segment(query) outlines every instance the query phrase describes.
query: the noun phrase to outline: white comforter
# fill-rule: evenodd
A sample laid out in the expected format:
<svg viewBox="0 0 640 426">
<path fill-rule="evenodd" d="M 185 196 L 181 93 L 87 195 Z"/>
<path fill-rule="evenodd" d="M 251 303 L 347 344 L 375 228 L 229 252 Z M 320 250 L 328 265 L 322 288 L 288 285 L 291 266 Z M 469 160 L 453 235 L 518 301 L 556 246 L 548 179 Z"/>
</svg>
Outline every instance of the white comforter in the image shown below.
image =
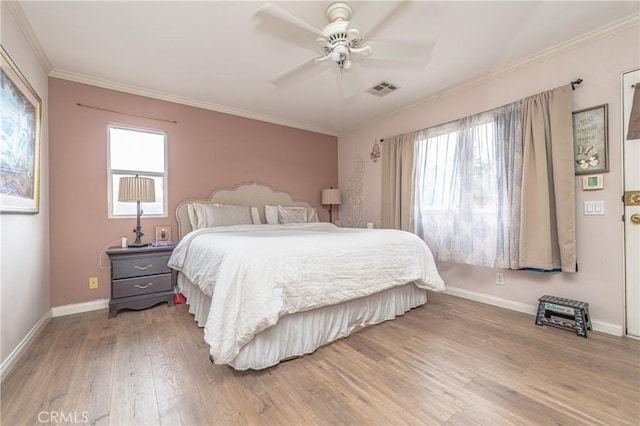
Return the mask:
<svg viewBox="0 0 640 426">
<path fill-rule="evenodd" d="M 211 353 L 216 363 L 223 364 L 231 362 L 242 347 L 261 331 L 273 325 L 284 315 L 330 305 L 376 293 L 389 288 L 414 281 L 418 287 L 435 290 L 444 290 L 444 283 L 436 269 L 432 254 L 424 242 L 416 236 L 405 231 L 340 228 L 328 223 L 278 225 L 240 225 L 201 229 L 187 234 L 176 247 L 169 261 L 169 266 L 180 271 L 206 294 L 212 297 L 211 309 L 205 327 L 205 340 L 212 348 Z"/>
</svg>

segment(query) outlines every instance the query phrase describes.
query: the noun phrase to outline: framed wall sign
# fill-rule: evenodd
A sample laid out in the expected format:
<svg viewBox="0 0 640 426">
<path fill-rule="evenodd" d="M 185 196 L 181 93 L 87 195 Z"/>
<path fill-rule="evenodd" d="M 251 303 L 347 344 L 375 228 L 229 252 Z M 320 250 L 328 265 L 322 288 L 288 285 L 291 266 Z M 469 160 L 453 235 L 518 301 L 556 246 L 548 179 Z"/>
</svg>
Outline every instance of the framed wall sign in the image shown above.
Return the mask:
<svg viewBox="0 0 640 426">
<path fill-rule="evenodd" d="M 0 97 L 2 101 L 0 105 L 0 117 L 2 121 L 0 128 L 0 138 L 2 145 L 0 152 L 0 213 L 20 213 L 37 214 L 39 210 L 40 129 L 41 123 L 41 111 L 42 103 L 40 98 L 5 50 L 4 46 L 0 46 Z"/>
<path fill-rule="evenodd" d="M 608 145 L 608 104 L 603 104 L 598 106 L 573 112 L 574 154 L 574 162 L 575 174 L 592 174 L 595 172 L 606 172 L 609 170 Z"/>
<path fill-rule="evenodd" d="M 164 226 L 156 226 L 155 229 L 155 241 L 158 242 L 162 242 L 171 241 L 172 237 L 171 232 L 171 226 L 167 225 L 162 225 Z"/>
</svg>

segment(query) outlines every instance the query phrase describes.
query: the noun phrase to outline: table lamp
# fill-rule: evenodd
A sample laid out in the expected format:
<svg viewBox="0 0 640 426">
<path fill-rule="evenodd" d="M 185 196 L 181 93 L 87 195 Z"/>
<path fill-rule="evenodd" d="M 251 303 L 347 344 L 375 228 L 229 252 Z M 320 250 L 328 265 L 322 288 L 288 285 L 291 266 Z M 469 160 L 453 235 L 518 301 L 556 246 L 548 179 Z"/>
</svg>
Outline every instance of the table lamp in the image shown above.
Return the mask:
<svg viewBox="0 0 640 426">
<path fill-rule="evenodd" d="M 141 238 L 144 234 L 141 230 L 140 218 L 143 213 L 140 204 L 142 202 L 155 202 L 155 179 L 140 177 L 136 173 L 135 177 L 124 177 L 120 178 L 119 184 L 118 201 L 123 202 L 137 202 L 137 224 L 133 231 L 136 235 L 136 240 L 127 246 L 131 247 L 142 247 L 148 245 L 141 242 Z"/>
<path fill-rule="evenodd" d="M 322 199 L 321 203 L 324 205 L 328 205 L 329 207 L 330 223 L 332 223 L 332 206 L 341 204 L 341 198 L 339 189 L 331 187 L 327 189 L 322 190 Z"/>
</svg>

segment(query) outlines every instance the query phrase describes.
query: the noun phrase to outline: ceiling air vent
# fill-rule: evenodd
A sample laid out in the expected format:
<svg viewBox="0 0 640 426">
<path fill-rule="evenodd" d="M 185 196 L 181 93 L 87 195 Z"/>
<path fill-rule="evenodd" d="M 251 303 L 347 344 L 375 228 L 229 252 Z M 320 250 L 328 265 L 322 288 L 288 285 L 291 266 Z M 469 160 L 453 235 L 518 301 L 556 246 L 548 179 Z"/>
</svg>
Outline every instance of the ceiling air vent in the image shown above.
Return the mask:
<svg viewBox="0 0 640 426">
<path fill-rule="evenodd" d="M 400 88 L 396 85 L 386 81 L 382 81 L 365 91 L 369 93 L 381 97 L 386 95 Z"/>
</svg>

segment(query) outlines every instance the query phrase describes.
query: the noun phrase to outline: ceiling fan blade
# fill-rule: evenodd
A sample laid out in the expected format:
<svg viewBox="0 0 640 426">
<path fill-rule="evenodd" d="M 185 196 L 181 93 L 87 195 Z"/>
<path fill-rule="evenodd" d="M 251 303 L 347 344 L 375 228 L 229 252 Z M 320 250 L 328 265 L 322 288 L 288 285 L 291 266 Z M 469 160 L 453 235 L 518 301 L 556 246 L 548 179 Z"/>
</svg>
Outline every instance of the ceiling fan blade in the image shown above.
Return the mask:
<svg viewBox="0 0 640 426">
<path fill-rule="evenodd" d="M 381 24 L 386 19 L 401 7 L 406 2 L 402 1 L 386 1 L 382 2 L 374 1 L 370 1 L 366 2 L 361 2 L 360 8 L 355 11 L 349 23 L 348 28 L 358 30 L 360 38 L 365 38 Z"/>
<path fill-rule="evenodd" d="M 271 3 L 266 3 L 257 10 L 256 15 L 272 17 L 280 20 L 297 27 L 310 32 L 317 36 L 324 37 L 322 31 L 304 21 L 281 8 Z"/>
<path fill-rule="evenodd" d="M 320 56 L 315 56 L 307 59 L 284 70 L 273 77 L 269 81 L 273 84 L 278 86 L 281 85 L 287 81 L 293 79 L 296 75 L 304 73 L 309 71 L 314 68 L 319 66 L 315 62 L 319 59 L 324 57 Z"/>
<path fill-rule="evenodd" d="M 388 61 L 399 62 L 422 65 L 426 65 L 429 60 L 431 52 L 434 46 L 434 42 L 424 41 L 418 41 L 414 42 L 404 41 L 370 41 L 365 44 L 372 47 L 372 51 L 369 55 L 361 57 L 365 60 Z"/>
</svg>

